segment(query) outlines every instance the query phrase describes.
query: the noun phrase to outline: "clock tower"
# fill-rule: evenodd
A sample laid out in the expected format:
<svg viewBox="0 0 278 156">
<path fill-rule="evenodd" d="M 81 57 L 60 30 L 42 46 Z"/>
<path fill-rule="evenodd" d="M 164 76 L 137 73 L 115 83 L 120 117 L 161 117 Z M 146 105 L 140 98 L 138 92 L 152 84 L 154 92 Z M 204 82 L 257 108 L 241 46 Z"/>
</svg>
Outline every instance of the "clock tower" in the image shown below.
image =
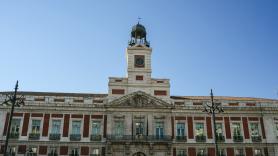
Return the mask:
<svg viewBox="0 0 278 156">
<path fill-rule="evenodd" d="M 109 96 L 111 100 L 117 97 L 139 91 L 142 91 L 146 93 L 157 97 L 165 100 L 170 99 L 170 88 L 169 79 L 154 79 L 151 75 L 152 71 L 151 64 L 151 59 L 152 49 L 149 42 L 147 40 L 147 35 L 146 30 L 144 26 L 138 22 L 137 24 L 133 26 L 130 35 L 131 36 L 126 50 L 127 70 L 127 77 L 123 78 L 109 77 Z"/>
</svg>

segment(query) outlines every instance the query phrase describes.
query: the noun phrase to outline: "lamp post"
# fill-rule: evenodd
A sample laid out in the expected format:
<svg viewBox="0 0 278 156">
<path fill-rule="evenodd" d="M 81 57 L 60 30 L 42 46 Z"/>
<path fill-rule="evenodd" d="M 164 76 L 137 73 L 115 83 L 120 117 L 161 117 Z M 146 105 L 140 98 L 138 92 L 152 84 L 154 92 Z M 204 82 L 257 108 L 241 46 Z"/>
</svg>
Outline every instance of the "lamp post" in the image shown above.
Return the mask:
<svg viewBox="0 0 278 156">
<path fill-rule="evenodd" d="M 221 113 L 224 112 L 221 106 L 220 106 L 221 104 L 214 103 L 214 98 L 212 88 L 211 90 L 211 94 L 210 92 L 211 100 L 211 105 L 207 104 L 205 104 L 204 108 L 204 112 L 206 112 L 212 115 L 213 124 L 214 132 L 214 139 L 215 143 L 216 155 L 219 156 L 218 143 L 216 131 L 217 130 L 216 127 L 216 123 L 215 116 L 217 113 Z"/>
<path fill-rule="evenodd" d="M 24 105 L 24 100 L 23 96 L 22 96 L 18 98 L 17 98 L 18 82 L 17 80 L 15 87 L 14 93 L 11 95 L 6 95 L 6 98 L 2 104 L 3 105 L 11 105 L 10 115 L 9 118 L 8 127 L 6 135 L 5 145 L 4 150 L 4 156 L 8 156 L 9 154 L 7 152 L 9 140 L 10 134 L 11 125 L 13 117 L 14 108 L 15 106 L 20 107 L 18 106 Z"/>
</svg>

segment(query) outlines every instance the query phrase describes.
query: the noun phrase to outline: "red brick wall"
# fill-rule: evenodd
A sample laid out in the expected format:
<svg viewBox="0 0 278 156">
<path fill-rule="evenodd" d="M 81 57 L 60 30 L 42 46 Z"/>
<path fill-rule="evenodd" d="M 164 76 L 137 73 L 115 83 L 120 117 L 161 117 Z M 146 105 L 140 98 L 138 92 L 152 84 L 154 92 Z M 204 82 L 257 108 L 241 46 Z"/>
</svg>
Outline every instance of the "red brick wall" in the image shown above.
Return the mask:
<svg viewBox="0 0 278 156">
<path fill-rule="evenodd" d="M 227 148 L 227 156 L 234 156 L 234 149 L 232 148 Z"/>
<path fill-rule="evenodd" d="M 66 146 L 60 146 L 60 155 L 67 155 L 68 153 L 68 147 Z"/>
<path fill-rule="evenodd" d="M 112 89 L 112 94 L 125 94 L 125 90 L 123 89 Z"/>
<path fill-rule="evenodd" d="M 192 117 L 187 117 L 188 121 L 187 119 L 188 125 L 188 138 L 190 139 L 194 139 L 193 128 L 193 121 Z"/>
<path fill-rule="evenodd" d="M 47 146 L 39 146 L 39 154 L 44 155 L 48 154 L 47 153 Z"/>
<path fill-rule="evenodd" d="M 83 132 L 83 137 L 88 137 L 89 135 L 89 129 L 90 119 L 90 115 L 84 115 L 84 119 Z"/>
<path fill-rule="evenodd" d="M 207 133 L 208 139 L 212 139 L 213 138 L 212 135 L 212 126 L 211 117 L 206 117 Z"/>
<path fill-rule="evenodd" d="M 103 133 L 103 137 L 106 138 L 107 130 L 107 115 L 104 115 L 104 126 Z"/>
<path fill-rule="evenodd" d="M 28 129 L 29 125 L 30 113 L 25 113 L 23 121 L 22 132 L 22 136 L 27 136 Z"/>
<path fill-rule="evenodd" d="M 85 146 L 82 146 L 81 149 L 81 155 L 89 155 L 89 147 Z"/>
<path fill-rule="evenodd" d="M 73 114 L 72 113 L 71 118 L 83 118 L 83 114 Z"/>
<path fill-rule="evenodd" d="M 33 113 L 32 112 L 31 117 L 43 117 L 43 114 L 41 113 Z"/>
<path fill-rule="evenodd" d="M 166 96 L 167 95 L 167 91 L 163 90 L 155 90 L 154 93 L 154 95 L 161 96 Z"/>
<path fill-rule="evenodd" d="M 49 122 L 50 114 L 45 114 L 44 117 L 43 129 L 42 136 L 48 136 Z"/>
<path fill-rule="evenodd" d="M 174 130 L 175 132 L 174 125 L 174 117 L 171 117 L 171 125 L 172 135 L 172 139 L 174 139 Z"/>
<path fill-rule="evenodd" d="M 196 149 L 192 147 L 189 147 L 188 150 L 188 155 L 191 156 L 196 156 Z"/>
<path fill-rule="evenodd" d="M 136 80 L 143 80 L 143 76 L 141 75 L 136 75 Z"/>
<path fill-rule="evenodd" d="M 68 137 L 69 129 L 69 125 L 70 115 L 69 114 L 65 114 L 64 117 L 64 122 L 63 133 L 63 137 Z"/>
<path fill-rule="evenodd" d="M 260 117 L 260 122 L 262 133 L 263 138 L 265 139 L 266 137 L 265 133 L 265 129 L 263 119 L 264 118 Z"/>
<path fill-rule="evenodd" d="M 215 156 L 216 154 L 215 148 L 208 148 L 208 156 Z"/>
<path fill-rule="evenodd" d="M 26 150 L 26 145 L 19 145 L 18 148 L 18 154 L 25 154 Z"/>
<path fill-rule="evenodd" d="M 63 114 L 51 114 L 51 117 L 54 118 L 63 118 Z"/>
<path fill-rule="evenodd" d="M 253 156 L 253 151 L 251 147 L 247 147 L 245 148 L 246 156 Z"/>
<path fill-rule="evenodd" d="M 249 139 L 250 137 L 249 133 L 249 129 L 247 117 L 242 117 L 243 127 L 243 128 L 245 139 Z"/>
<path fill-rule="evenodd" d="M 229 117 L 224 117 L 224 122 L 225 126 L 226 136 L 227 139 L 231 139 L 231 133 L 230 124 Z"/>
<path fill-rule="evenodd" d="M 174 146 L 173 151 L 173 156 L 176 156 L 176 148 Z"/>
<path fill-rule="evenodd" d="M 91 118 L 94 119 L 102 119 L 103 117 L 103 115 L 91 115 Z"/>
</svg>

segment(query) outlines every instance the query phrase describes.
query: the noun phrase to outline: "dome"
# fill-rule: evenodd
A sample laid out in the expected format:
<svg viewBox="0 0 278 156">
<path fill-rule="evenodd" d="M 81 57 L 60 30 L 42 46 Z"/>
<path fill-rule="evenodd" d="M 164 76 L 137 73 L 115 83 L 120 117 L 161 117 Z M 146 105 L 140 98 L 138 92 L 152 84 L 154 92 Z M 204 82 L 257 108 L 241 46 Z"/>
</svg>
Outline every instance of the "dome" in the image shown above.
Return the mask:
<svg viewBox="0 0 278 156">
<path fill-rule="evenodd" d="M 145 38 L 146 36 L 146 30 L 144 26 L 138 23 L 139 24 L 137 24 L 132 27 L 131 36 L 135 38 Z"/>
</svg>

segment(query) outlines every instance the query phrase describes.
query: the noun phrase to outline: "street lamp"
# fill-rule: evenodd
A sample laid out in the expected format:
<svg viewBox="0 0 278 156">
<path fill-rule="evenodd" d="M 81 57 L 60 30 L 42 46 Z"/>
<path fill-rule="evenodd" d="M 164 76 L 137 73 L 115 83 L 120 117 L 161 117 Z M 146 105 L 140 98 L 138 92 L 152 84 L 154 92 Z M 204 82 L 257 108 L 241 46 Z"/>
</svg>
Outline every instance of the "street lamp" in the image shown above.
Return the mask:
<svg viewBox="0 0 278 156">
<path fill-rule="evenodd" d="M 216 130 L 217 130 L 216 127 L 216 123 L 215 116 L 217 113 L 221 113 L 224 112 L 223 108 L 221 107 L 221 103 L 214 103 L 214 98 L 213 93 L 211 88 L 211 94 L 210 92 L 211 100 L 211 104 L 206 103 L 204 106 L 204 112 L 206 112 L 212 115 L 213 124 L 214 132 L 214 138 L 216 151 L 216 155 L 219 156 L 218 144 Z"/>
<path fill-rule="evenodd" d="M 15 87 L 14 93 L 11 95 L 6 95 L 6 99 L 4 101 L 1 105 L 6 105 L 4 106 L 9 105 L 7 106 L 11 105 L 10 116 L 9 115 L 8 129 L 7 129 L 5 145 L 4 150 L 4 156 L 6 156 L 11 155 L 7 153 L 7 150 L 9 141 L 11 125 L 13 117 L 14 108 L 15 106 L 20 107 L 22 105 L 24 105 L 24 98 L 25 97 L 21 96 L 18 98 L 17 98 L 18 82 L 17 80 Z"/>
</svg>

